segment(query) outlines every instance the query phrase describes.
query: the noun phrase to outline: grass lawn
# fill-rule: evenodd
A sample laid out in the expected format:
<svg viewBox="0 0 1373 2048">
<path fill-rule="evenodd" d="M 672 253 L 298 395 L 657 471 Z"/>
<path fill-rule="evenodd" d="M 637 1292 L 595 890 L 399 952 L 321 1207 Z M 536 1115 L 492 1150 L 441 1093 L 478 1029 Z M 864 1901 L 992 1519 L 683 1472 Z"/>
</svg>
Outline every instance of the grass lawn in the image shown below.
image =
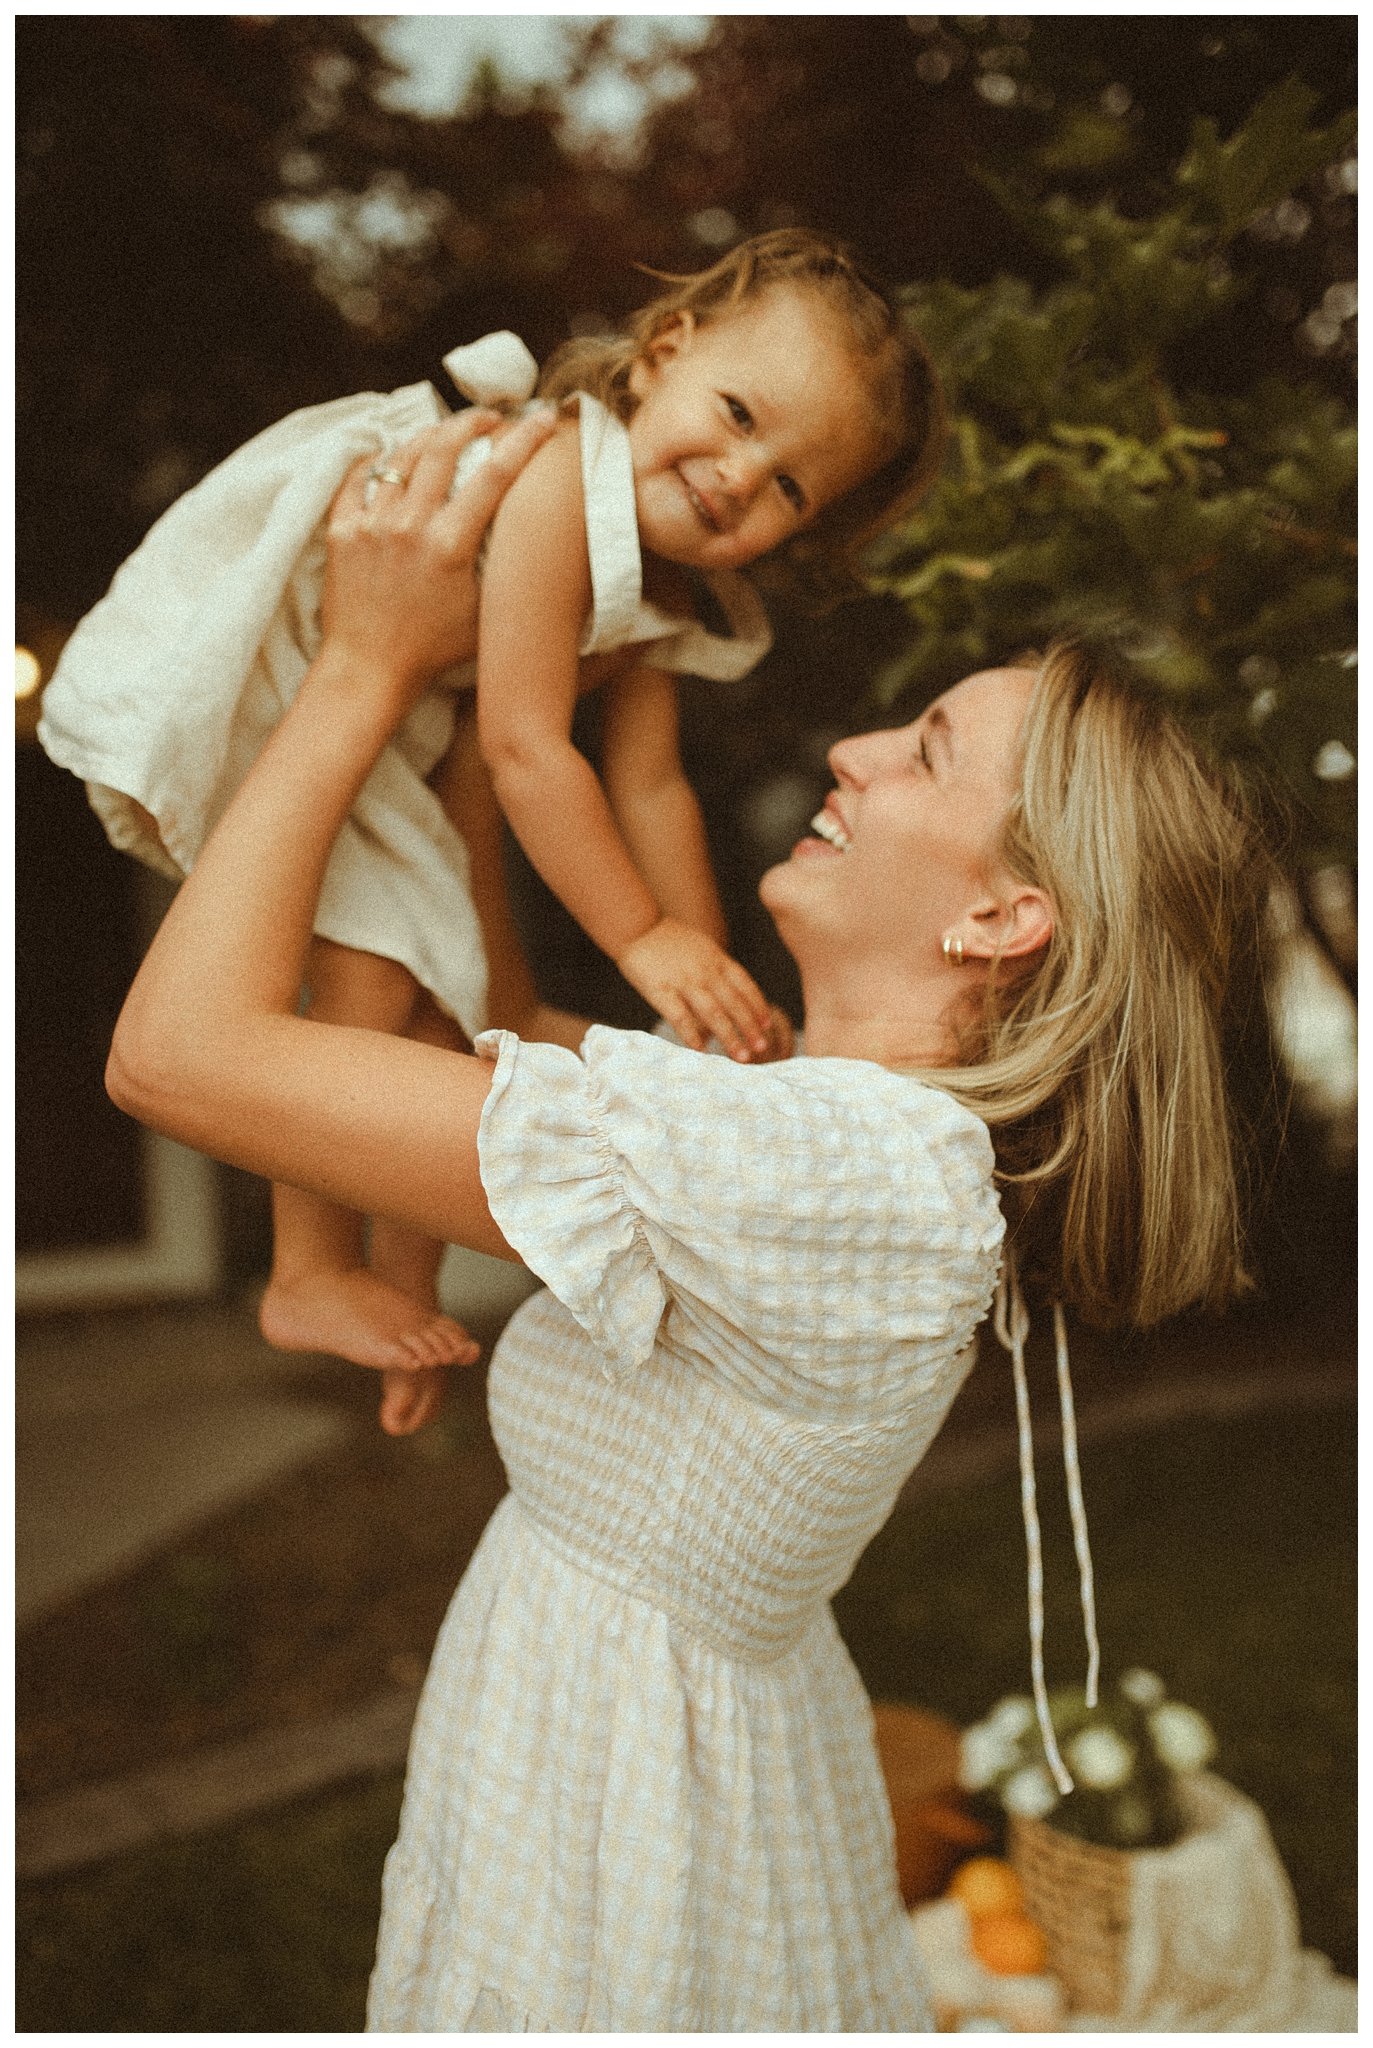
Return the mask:
<svg viewBox="0 0 1373 2048">
<path fill-rule="evenodd" d="M 1173 1694 L 1206 1712 L 1221 1736 L 1217 1769 L 1262 1804 L 1299 1897 L 1305 1940 L 1354 1972 L 1354 1432 L 1352 1411 L 1341 1408 L 1188 1424 L 1087 1448 L 1085 1469 L 1106 1672 L 1141 1663 L 1159 1671 Z M 354 2031 L 361 2027 L 382 1860 L 394 1832 L 401 1785 L 397 1777 L 346 1787 L 224 1830 L 16 1889 L 16 2024 L 20 2031 Z M 907 1497 L 836 1603 L 842 1627 L 870 1690 L 972 1720 L 1003 1692 L 1028 1689 L 1023 1540 L 1014 1478 L 949 1494 Z M 1083 1662 L 1072 1549 L 1050 1458 L 1039 1460 L 1047 1559 L 1048 1659 L 1052 1681 L 1077 1674 Z"/>
</svg>

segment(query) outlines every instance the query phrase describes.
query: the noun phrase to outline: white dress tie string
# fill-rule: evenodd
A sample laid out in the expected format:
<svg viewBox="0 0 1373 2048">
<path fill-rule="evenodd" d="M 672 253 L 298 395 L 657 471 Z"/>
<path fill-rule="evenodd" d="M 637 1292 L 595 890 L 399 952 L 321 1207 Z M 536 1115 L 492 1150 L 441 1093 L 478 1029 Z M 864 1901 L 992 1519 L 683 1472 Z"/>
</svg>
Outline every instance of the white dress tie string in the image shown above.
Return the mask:
<svg viewBox="0 0 1373 2048">
<path fill-rule="evenodd" d="M 1067 1796 L 1075 1787 L 1060 1754 L 1049 1710 L 1044 1665 L 1043 1555 L 1036 1494 L 1032 1430 L 1024 1352 L 1031 1325 L 1019 1286 L 1013 1255 L 1006 1252 L 994 1303 L 993 1326 L 997 1339 L 1011 1355 L 1016 1400 L 1022 1509 L 1026 1538 L 1032 1684 L 1037 1721 L 1049 1768 L 1060 1794 Z M 1065 1326 L 1061 1304 L 1054 1303 L 1054 1320 L 1066 1482 L 1079 1572 L 1080 1593 L 1088 1651 L 1087 1704 L 1090 1709 L 1097 1705 L 1100 1658 L 1095 1616 L 1094 1583 L 1081 1483 Z"/>
</svg>

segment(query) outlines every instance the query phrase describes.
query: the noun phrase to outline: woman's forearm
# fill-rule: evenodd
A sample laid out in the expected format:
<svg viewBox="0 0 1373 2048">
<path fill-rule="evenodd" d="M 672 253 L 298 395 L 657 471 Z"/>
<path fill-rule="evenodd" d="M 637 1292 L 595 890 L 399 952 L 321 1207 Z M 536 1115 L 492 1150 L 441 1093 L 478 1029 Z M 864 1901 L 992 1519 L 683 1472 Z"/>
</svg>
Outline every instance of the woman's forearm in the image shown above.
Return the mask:
<svg viewBox="0 0 1373 2048">
<path fill-rule="evenodd" d="M 352 684 L 346 663 L 325 650 L 303 680 L 296 702 L 271 737 L 180 891 L 134 985 L 116 1044 L 158 1028 L 179 1039 L 194 1025 L 260 1013 L 294 1013 L 322 878 L 336 837 L 388 736 L 392 720 L 375 696 Z M 214 971 L 194 985 L 185 976 L 187 963 L 209 967 Z"/>
</svg>

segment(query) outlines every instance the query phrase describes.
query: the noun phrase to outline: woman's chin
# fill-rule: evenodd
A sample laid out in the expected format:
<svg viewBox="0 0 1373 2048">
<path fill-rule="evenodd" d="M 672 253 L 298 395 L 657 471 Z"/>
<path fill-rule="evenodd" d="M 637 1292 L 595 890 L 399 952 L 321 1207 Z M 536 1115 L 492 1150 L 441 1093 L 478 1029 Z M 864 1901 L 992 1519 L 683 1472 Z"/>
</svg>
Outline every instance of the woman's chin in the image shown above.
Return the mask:
<svg viewBox="0 0 1373 2048">
<path fill-rule="evenodd" d="M 758 885 L 759 900 L 778 924 L 783 938 L 787 939 L 786 922 L 788 913 L 804 902 L 807 892 L 804 885 L 806 873 L 810 865 L 810 857 L 798 848 L 786 859 L 776 863 L 765 871 Z"/>
<path fill-rule="evenodd" d="M 789 883 L 818 863 L 842 859 L 837 850 L 818 837 L 811 835 L 799 840 L 788 857 L 766 870 L 759 885 L 759 895 L 765 906 L 772 909 L 774 894 L 785 901 Z"/>
</svg>

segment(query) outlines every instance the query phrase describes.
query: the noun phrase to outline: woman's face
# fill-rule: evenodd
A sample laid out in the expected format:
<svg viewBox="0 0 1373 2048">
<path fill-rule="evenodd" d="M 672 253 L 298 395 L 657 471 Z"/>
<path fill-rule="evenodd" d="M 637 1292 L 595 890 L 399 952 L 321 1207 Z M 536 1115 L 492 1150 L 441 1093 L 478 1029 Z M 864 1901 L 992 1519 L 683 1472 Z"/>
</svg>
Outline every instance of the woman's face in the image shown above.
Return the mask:
<svg viewBox="0 0 1373 2048">
<path fill-rule="evenodd" d="M 834 968 L 887 961 L 896 967 L 940 961 L 943 936 L 979 912 L 987 918 L 1002 875 L 999 856 L 1008 810 L 1018 788 L 1024 721 L 1035 679 L 1034 671 L 1006 669 L 974 674 L 944 693 L 910 724 L 844 739 L 828 755 L 836 783 L 807 838 L 764 876 L 760 894 L 801 966 L 826 957 Z"/>
</svg>

